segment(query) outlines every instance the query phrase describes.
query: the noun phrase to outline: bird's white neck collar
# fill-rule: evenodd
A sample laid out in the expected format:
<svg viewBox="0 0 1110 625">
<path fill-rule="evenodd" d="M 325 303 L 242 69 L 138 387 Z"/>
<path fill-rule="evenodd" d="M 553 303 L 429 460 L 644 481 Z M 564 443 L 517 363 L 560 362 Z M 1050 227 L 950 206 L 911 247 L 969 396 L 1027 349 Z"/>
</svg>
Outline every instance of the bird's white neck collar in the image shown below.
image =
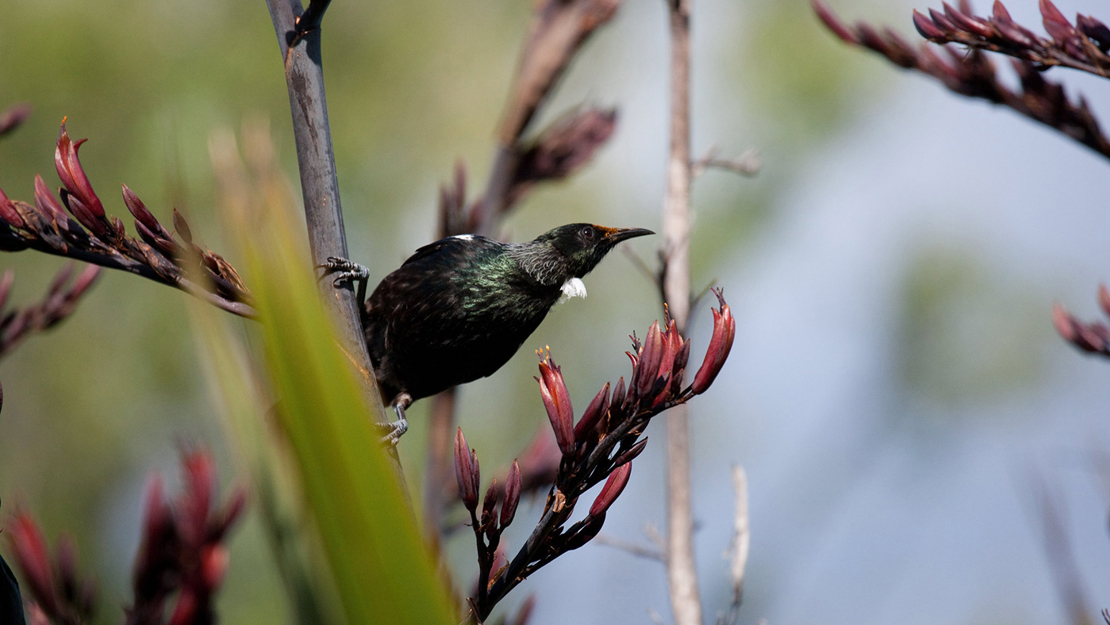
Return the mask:
<svg viewBox="0 0 1110 625">
<path fill-rule="evenodd" d="M 561 295 L 556 304 L 565 302 L 572 298 L 577 297 L 585 298 L 587 294 L 586 288 L 582 280 L 576 277 L 572 277 L 561 285 Z"/>
</svg>

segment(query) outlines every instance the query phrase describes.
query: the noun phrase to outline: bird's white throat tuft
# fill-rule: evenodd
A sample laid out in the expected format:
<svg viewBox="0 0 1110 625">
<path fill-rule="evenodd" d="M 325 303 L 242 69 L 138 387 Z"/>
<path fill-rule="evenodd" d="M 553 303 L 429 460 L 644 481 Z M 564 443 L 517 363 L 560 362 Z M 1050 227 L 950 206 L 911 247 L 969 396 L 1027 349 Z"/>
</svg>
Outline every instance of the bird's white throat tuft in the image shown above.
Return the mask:
<svg viewBox="0 0 1110 625">
<path fill-rule="evenodd" d="M 565 302 L 572 298 L 577 297 L 585 298 L 587 294 L 586 288 L 582 280 L 576 277 L 572 277 L 565 282 L 561 287 L 562 294 L 556 304 Z"/>
</svg>

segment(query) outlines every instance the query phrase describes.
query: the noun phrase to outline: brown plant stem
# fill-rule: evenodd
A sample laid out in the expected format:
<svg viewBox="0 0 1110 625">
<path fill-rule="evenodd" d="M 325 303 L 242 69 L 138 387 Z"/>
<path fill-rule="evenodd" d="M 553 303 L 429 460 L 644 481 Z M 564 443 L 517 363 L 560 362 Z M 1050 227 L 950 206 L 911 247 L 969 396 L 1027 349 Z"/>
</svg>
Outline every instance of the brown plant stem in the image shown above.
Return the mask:
<svg viewBox="0 0 1110 625">
<path fill-rule="evenodd" d="M 158 274 L 152 267 L 134 261 L 121 255 L 109 256 L 70 246 L 63 251 L 56 249 L 43 240 L 25 242 L 26 249 L 33 249 L 40 252 L 72 259 L 107 268 L 126 271 L 160 283 L 175 287 L 227 312 L 246 318 L 253 319 L 257 318 L 257 312 L 250 304 L 231 300 L 210 291 L 194 281 L 187 278 L 170 279 Z"/>
<path fill-rule="evenodd" d="M 296 18 L 302 13 L 301 0 L 266 0 L 277 36 L 287 82 L 309 240 L 314 265 L 322 265 L 329 256 L 347 258 L 348 255 L 326 104 L 321 55 L 321 29 L 317 28 L 305 33 L 290 47 L 295 38 Z M 353 288 L 337 289 L 329 279 L 321 282 L 323 299 L 333 318 L 340 343 L 361 373 L 362 391 L 378 423 L 389 423 L 373 374 L 373 369 L 365 343 L 357 299 Z M 398 482 L 404 485 L 403 475 L 395 448 L 390 448 L 389 453 Z"/>
<path fill-rule="evenodd" d="M 424 476 L 423 509 L 424 528 L 426 539 L 433 552 L 437 552 L 439 548 L 444 510 L 450 498 L 446 492 L 447 486 L 453 478 L 451 471 L 452 432 L 455 426 L 457 387 L 453 387 L 434 395 L 430 416 L 427 445 L 427 457 Z"/>
<path fill-rule="evenodd" d="M 689 313 L 690 293 L 689 258 L 691 160 L 690 153 L 690 18 L 692 0 L 668 0 L 671 46 L 671 71 L 670 150 L 667 172 L 667 189 L 663 207 L 664 263 L 663 290 L 670 314 L 680 331 L 684 333 Z M 687 408 L 679 405 L 667 414 L 667 577 L 675 625 L 699 625 L 703 623 L 693 544 L 693 520 L 691 498 L 690 449 Z"/>
</svg>

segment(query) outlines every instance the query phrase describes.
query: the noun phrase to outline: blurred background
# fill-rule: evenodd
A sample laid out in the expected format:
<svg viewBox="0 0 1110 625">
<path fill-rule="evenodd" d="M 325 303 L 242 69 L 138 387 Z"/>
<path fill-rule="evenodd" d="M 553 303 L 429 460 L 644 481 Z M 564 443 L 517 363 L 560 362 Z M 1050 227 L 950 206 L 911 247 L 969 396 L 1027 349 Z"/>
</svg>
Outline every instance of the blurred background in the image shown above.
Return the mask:
<svg viewBox="0 0 1110 625">
<path fill-rule="evenodd" d="M 1057 300 L 1084 318 L 1096 317 L 1095 288 L 1110 277 L 1107 163 L 1078 144 L 1005 111 L 950 95 L 925 77 L 902 73 L 871 54 L 847 49 L 821 28 L 804 0 L 749 2 L 698 0 L 694 17 L 693 136 L 698 154 L 716 144 L 726 156 L 758 147 L 765 170 L 754 180 L 711 171 L 695 183 L 694 285 L 722 284 L 739 323 L 733 356 L 712 390 L 692 405 L 698 558 L 707 614 L 727 608 L 730 592 L 725 558 L 732 522 L 731 464 L 743 464 L 749 476 L 752 544 L 741 623 L 1069 623 L 1052 575 L 1040 505 L 1046 492 L 1060 513 L 1092 619 L 1110 603 L 1109 363 L 1081 357 L 1055 335 L 1048 313 Z M 269 118 L 288 175 L 297 178 L 286 91 L 271 23 L 263 2 L 41 0 L 6 4 L 0 27 L 0 107 L 25 100 L 35 107 L 30 122 L 0 143 L 0 185 L 11 198 L 30 200 L 36 172 L 56 188 L 52 145 L 63 115 L 73 137 L 89 137 L 82 161 L 110 213 L 125 215 L 117 186 L 125 181 L 165 223 L 173 206 L 187 214 L 195 236 L 219 253 L 225 250 L 206 142 L 211 131 Z M 6 403 L 0 419 L 0 517 L 22 506 L 37 515 L 51 537 L 71 531 L 102 588 L 99 623 L 119 622 L 138 536 L 143 482 L 152 469 L 175 481 L 179 446 L 202 441 L 218 452 L 225 484 L 242 472 L 225 440 L 215 402 L 204 382 L 182 293 L 118 272 L 108 272 L 63 327 L 29 341 L 0 363 Z M 530 15 L 527 1 L 334 2 L 325 21 L 324 57 L 331 122 L 351 253 L 379 279 L 434 236 L 437 190 L 461 158 L 478 186 L 489 168 L 495 127 Z M 618 106 L 617 134 L 582 175 L 534 194 L 507 223 L 506 236 L 520 241 L 572 220 L 659 229 L 666 143 L 668 49 L 663 1 L 627 0 L 615 20 L 588 43 L 545 113 L 545 121 L 581 102 Z M 462 388 L 460 422 L 486 467 L 510 462 L 545 418 L 534 384 L 534 349 L 550 344 L 579 407 L 605 382 L 627 374 L 627 336 L 660 316 L 653 287 L 623 254 L 614 254 L 585 280 L 591 296 L 558 307 L 512 362 L 494 377 Z M 556 561 L 515 592 L 511 604 L 537 592 L 535 623 L 647 623 L 652 608 L 669 618 L 663 566 L 595 543 Z M 252 516 L 233 539 L 230 577 L 218 604 L 225 623 L 282 623 L 287 609 L 258 521 Z M 605 534 L 646 544 L 644 526 L 664 524 L 661 422 L 624 495 L 608 516 Z M 0 267 L 16 268 L 15 305 L 38 300 L 61 260 L 29 252 L 0 257 Z M 887 23 L 916 40 L 905 0 L 837 0 L 830 5 L 845 18 Z M 410 482 L 419 486 L 428 402 L 417 403 L 400 449 Z M 1056 70 L 1050 76 L 1085 94 L 1097 113 L 1110 120 L 1110 83 Z M 471 539 L 461 535 L 448 549 L 462 581 L 475 571 Z M 1060 0 L 1060 10 L 1110 19 L 1103 2 Z M 1034 0 L 1007 3 L 1017 22 L 1041 30 Z M 694 358 L 706 344 L 710 317 L 705 305 L 694 313 Z M 540 510 L 524 506 L 508 542 L 515 549 Z M 658 237 L 627 246 L 650 263 Z"/>
</svg>

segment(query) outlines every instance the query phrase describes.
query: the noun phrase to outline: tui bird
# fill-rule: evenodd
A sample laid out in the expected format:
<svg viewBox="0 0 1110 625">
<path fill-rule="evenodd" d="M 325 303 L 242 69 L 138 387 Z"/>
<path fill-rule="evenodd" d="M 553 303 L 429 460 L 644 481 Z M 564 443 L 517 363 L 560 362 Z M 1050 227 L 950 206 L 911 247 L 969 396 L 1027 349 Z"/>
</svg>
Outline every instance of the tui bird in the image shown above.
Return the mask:
<svg viewBox="0 0 1110 625">
<path fill-rule="evenodd" d="M 526 243 L 504 243 L 482 236 L 467 234 L 445 238 L 418 249 L 401 267 L 385 277 L 362 306 L 362 323 L 369 353 L 384 402 L 393 407 L 398 417 L 385 440 L 394 444 L 407 429 L 405 410 L 411 402 L 494 373 L 510 359 L 541 322 L 553 305 L 570 297 L 587 295 L 582 280 L 619 241 L 655 233 L 641 228 L 618 229 L 578 222 L 555 228 Z M 324 273 L 333 274 L 336 286 L 351 279 L 359 283 L 360 299 L 364 296 L 368 269 L 344 259 L 329 258 Z"/>
</svg>

